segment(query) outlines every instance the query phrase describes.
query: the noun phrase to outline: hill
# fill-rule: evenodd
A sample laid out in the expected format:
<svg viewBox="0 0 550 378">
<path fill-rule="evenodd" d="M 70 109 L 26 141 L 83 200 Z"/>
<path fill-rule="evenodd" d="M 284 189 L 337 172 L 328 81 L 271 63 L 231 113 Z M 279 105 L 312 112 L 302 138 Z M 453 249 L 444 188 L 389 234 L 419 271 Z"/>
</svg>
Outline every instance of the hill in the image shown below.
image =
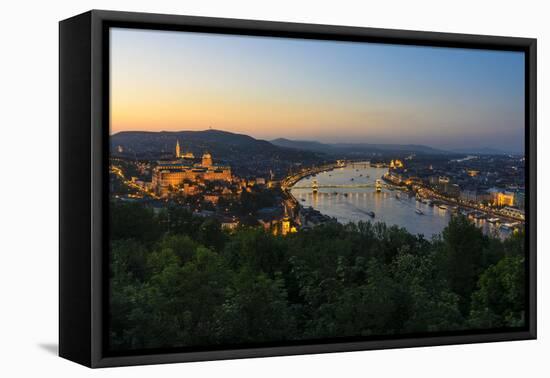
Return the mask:
<svg viewBox="0 0 550 378">
<path fill-rule="evenodd" d="M 330 154 L 345 155 L 381 153 L 405 153 L 428 154 L 445 154 L 449 152 L 423 145 L 407 144 L 379 144 L 357 143 L 322 143 L 314 141 L 292 140 L 281 138 L 270 141 L 275 145 L 288 148 L 298 149 L 325 153 Z"/>
<path fill-rule="evenodd" d="M 458 153 L 468 154 L 481 155 L 521 155 L 524 153 L 520 152 L 505 151 L 503 150 L 490 147 L 481 147 L 479 148 L 470 148 L 454 149 L 453 152 Z"/>
<path fill-rule="evenodd" d="M 318 152 L 299 150 L 277 146 L 267 141 L 254 138 L 250 136 L 218 130 L 204 130 L 206 131 L 150 132 L 134 131 L 120 132 L 111 136 L 110 141 L 111 152 L 112 156 L 150 160 L 174 157 L 176 142 L 179 142 L 182 151 L 191 152 L 198 158 L 205 152 L 212 153 L 215 163 L 228 164 L 237 169 L 241 175 L 268 171 L 273 168 L 275 174 L 286 173 L 291 165 L 316 164 L 324 159 L 324 154 Z"/>
</svg>

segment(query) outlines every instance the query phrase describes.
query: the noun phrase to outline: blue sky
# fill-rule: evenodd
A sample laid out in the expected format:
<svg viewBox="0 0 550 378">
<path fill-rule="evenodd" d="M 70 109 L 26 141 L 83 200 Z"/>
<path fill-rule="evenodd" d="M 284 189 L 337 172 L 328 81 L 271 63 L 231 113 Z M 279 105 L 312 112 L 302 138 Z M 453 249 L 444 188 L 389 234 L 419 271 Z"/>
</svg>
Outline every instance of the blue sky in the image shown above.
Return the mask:
<svg viewBox="0 0 550 378">
<path fill-rule="evenodd" d="M 523 151 L 524 132 L 524 53 L 512 52 L 309 40 L 124 29 L 111 29 L 111 133 L 127 130 L 203 130 L 209 127 L 248 134 L 258 138 L 269 139 L 281 137 L 329 142 L 403 143 L 424 144 L 441 148 L 490 147 L 511 151 Z"/>
</svg>

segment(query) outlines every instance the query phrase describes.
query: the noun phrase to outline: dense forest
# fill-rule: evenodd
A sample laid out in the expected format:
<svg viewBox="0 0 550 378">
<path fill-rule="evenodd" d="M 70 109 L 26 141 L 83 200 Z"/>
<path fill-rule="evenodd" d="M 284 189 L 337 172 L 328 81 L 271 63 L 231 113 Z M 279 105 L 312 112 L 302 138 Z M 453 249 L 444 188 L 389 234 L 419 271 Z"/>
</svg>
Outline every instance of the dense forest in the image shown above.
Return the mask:
<svg viewBox="0 0 550 378">
<path fill-rule="evenodd" d="M 139 204 L 111 202 L 110 341 L 112 351 L 125 351 L 134 349 L 256 343 L 355 336 L 384 335 L 524 326 L 524 235 L 516 234 L 504 241 L 485 235 L 465 217 L 455 216 L 442 234 L 430 240 L 409 233 L 404 229 L 379 223 L 331 224 L 285 236 L 275 236 L 260 228 L 242 227 L 230 233 L 223 231 L 216 220 L 194 216 L 180 207 L 170 207 L 157 213 Z"/>
</svg>

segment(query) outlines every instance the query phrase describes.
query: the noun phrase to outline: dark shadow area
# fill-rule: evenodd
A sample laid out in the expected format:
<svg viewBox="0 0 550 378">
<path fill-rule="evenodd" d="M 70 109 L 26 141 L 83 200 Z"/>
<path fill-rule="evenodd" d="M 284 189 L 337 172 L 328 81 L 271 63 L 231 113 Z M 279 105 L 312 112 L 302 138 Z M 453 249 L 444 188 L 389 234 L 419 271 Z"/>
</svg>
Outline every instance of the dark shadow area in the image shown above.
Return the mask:
<svg viewBox="0 0 550 378">
<path fill-rule="evenodd" d="M 58 344 L 56 343 L 41 343 L 37 345 L 39 347 L 45 351 L 49 353 L 53 354 L 57 356 L 58 354 Z"/>
</svg>

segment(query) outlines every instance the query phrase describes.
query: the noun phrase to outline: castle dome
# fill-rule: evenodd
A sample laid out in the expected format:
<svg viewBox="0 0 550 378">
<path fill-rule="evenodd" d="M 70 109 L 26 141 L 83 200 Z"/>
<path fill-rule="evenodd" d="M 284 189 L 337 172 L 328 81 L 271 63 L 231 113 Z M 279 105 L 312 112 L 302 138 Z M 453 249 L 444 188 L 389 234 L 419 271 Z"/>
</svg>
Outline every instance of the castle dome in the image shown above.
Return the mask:
<svg viewBox="0 0 550 378">
<path fill-rule="evenodd" d="M 211 154 L 207 152 L 205 152 L 202 157 L 202 166 L 207 167 L 209 167 L 213 165 L 213 160 Z"/>
</svg>

